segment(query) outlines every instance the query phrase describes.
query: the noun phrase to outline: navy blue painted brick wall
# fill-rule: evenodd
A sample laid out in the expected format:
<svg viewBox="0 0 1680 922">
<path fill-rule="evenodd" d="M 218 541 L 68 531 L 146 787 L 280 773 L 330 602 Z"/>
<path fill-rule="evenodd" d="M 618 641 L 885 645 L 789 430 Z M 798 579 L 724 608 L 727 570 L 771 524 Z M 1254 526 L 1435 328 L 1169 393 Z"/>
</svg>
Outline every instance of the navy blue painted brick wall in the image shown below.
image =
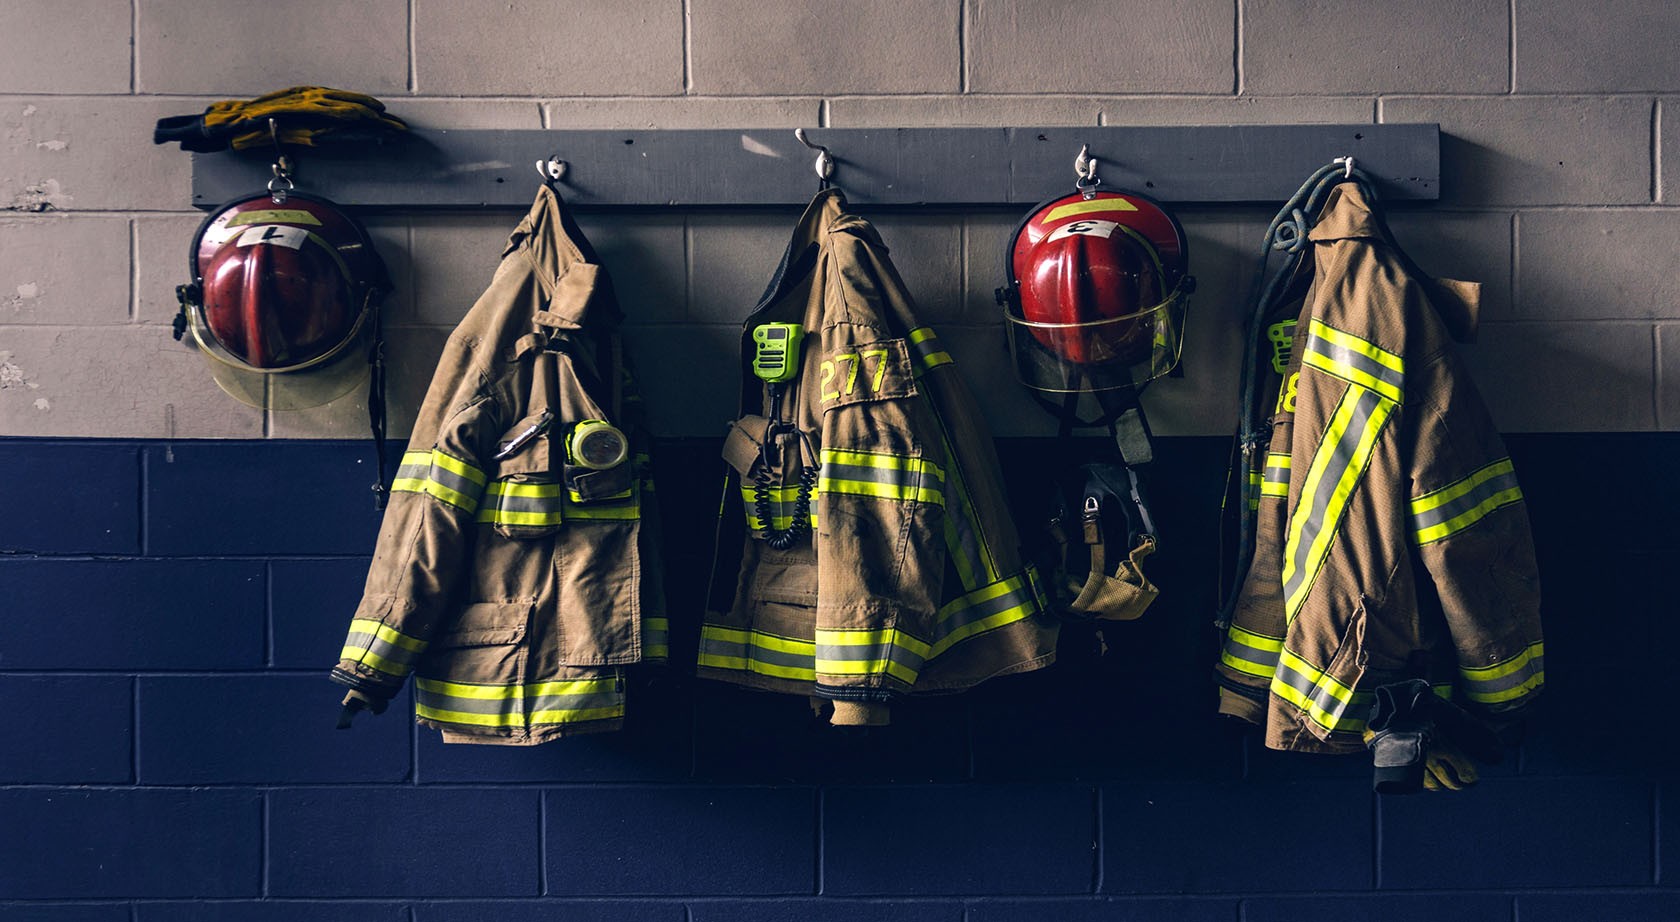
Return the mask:
<svg viewBox="0 0 1680 922">
<path fill-rule="evenodd" d="M 367 494 L 371 465 L 363 443 L 0 441 L 0 637 L 0 706 L 10 719 L 0 753 L 0 922 L 525 922 L 1028 922 L 1311 922 L 1335 919 L 1525 922 L 1680 919 L 1680 875 L 1659 863 L 1680 851 L 1680 771 L 1654 710 L 1680 630 L 1666 584 L 1680 568 L 1680 436 L 1525 436 L 1510 440 L 1535 524 L 1546 598 L 1551 698 L 1519 747 L 1469 795 L 1374 799 L 1363 761 L 1274 754 L 1211 713 L 1209 617 L 1222 439 L 1164 440 L 1154 488 L 1166 543 L 1150 573 L 1167 591 L 1145 620 L 1105 630 L 1106 656 L 1089 630 L 1071 630 L 1056 670 L 994 682 L 969 695 L 902 703 L 891 727 L 845 733 L 813 721 L 804 702 L 697 682 L 677 672 L 634 677 L 629 730 L 527 749 L 449 746 L 404 718 L 408 699 L 342 733 L 331 730 L 337 695 L 325 678 L 360 590 L 378 521 Z M 658 446 L 668 534 L 705 534 L 717 470 L 715 445 L 686 442 Z M 677 657 L 691 656 L 705 553 L 667 561 Z M 1005 466 L 1026 484 L 1043 443 L 1003 442 Z M 69 475 L 79 486 L 68 498 L 36 486 Z"/>
</svg>

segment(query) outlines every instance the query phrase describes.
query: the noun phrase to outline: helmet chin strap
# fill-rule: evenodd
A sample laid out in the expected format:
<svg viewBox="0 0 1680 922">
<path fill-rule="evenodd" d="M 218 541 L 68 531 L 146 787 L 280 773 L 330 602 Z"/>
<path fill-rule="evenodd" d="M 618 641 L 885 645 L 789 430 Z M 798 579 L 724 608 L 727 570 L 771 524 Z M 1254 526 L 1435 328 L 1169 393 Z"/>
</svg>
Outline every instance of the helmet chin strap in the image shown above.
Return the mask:
<svg viewBox="0 0 1680 922">
<path fill-rule="evenodd" d="M 369 353 L 369 370 L 370 374 L 368 404 L 370 428 L 374 445 L 376 480 L 371 489 L 374 494 L 376 510 L 384 510 L 388 496 L 386 485 L 386 440 L 387 430 L 386 369 L 383 351 L 384 343 L 382 324 L 378 315 L 380 308 L 377 291 L 370 289 L 366 296 L 368 300 L 367 310 L 371 313 L 374 324 Z"/>
</svg>

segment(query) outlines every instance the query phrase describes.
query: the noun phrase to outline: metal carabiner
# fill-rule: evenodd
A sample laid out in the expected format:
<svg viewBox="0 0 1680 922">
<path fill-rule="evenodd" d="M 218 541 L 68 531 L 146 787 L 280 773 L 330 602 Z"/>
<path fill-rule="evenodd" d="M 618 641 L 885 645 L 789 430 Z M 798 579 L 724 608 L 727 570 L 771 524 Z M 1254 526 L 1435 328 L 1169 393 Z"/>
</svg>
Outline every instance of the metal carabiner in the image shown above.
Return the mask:
<svg viewBox="0 0 1680 922">
<path fill-rule="evenodd" d="M 274 117 L 269 117 L 268 124 L 270 138 L 275 150 L 276 160 L 270 165 L 274 178 L 269 181 L 267 188 L 271 195 L 271 200 L 276 204 L 284 204 L 290 192 L 296 188 L 292 177 L 293 165 L 285 154 L 278 135 L 277 122 Z"/>
</svg>

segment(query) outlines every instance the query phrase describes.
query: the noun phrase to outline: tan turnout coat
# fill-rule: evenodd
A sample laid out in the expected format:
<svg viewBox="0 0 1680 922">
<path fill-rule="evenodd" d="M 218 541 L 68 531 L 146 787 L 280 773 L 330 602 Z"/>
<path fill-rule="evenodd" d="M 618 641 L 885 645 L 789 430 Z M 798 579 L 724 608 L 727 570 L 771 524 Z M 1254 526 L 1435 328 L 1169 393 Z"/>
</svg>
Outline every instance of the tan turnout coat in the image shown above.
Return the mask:
<svg viewBox="0 0 1680 922">
<path fill-rule="evenodd" d="M 491 284 L 449 338 L 395 479 L 367 583 L 333 679 L 365 696 L 388 700 L 414 672 L 418 722 L 442 730 L 445 741 L 521 745 L 577 733 L 618 729 L 625 713 L 625 667 L 667 656 L 667 627 L 654 548 L 656 525 L 639 411 L 617 337 L 619 314 L 609 280 L 551 190 L 545 187 L 511 236 Z M 631 458 L 608 472 L 569 467 L 563 440 L 577 422 L 590 419 L 608 422 L 631 436 Z M 547 431 L 500 461 L 497 450 L 548 412 L 553 420 Z"/>
<path fill-rule="evenodd" d="M 1052 662 L 1057 631 L 1036 572 L 1022 558 L 989 432 L 936 333 L 922 324 L 878 234 L 832 190 L 818 194 L 801 219 L 775 278 L 743 329 L 742 417 L 726 445 L 727 479 L 714 572 L 697 665 L 700 676 L 815 698 L 837 724 L 884 723 L 888 702 L 901 693 L 961 690 L 996 675 L 1033 670 Z M 781 404 L 779 416 L 798 432 L 774 439 L 768 465 L 757 449 L 773 406 L 750 367 L 753 326 L 768 322 L 798 322 L 805 330 L 801 368 Z M 811 502 L 813 529 L 786 550 L 775 550 L 762 537 L 762 527 L 790 524 L 801 466 L 821 470 Z M 758 519 L 753 485 L 766 467 L 774 485 L 769 524 Z"/>
<path fill-rule="evenodd" d="M 1241 589 L 1218 665 L 1222 711 L 1263 726 L 1270 748 L 1330 752 L 1358 750 L 1375 686 L 1420 677 L 1474 711 L 1506 715 L 1531 702 L 1545 681 L 1537 572 L 1526 508 L 1507 452 L 1450 342 L 1449 330 L 1467 339 L 1474 330 L 1478 285 L 1422 277 L 1393 245 L 1355 184 L 1334 190 L 1309 238 L 1311 281 L 1298 315 L 1271 326 L 1287 364 L 1274 378 L 1276 400 L 1270 444 L 1246 461 L 1246 499 L 1259 508 L 1254 562 Z"/>
</svg>

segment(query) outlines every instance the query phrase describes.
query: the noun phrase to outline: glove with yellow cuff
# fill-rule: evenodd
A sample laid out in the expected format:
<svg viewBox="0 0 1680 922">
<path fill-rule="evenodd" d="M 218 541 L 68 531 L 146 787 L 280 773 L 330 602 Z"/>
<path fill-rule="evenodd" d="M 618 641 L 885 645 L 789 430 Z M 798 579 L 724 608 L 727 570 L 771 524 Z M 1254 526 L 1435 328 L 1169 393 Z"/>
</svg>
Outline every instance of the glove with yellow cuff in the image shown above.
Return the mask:
<svg viewBox="0 0 1680 922">
<path fill-rule="evenodd" d="M 1472 759 L 1490 764 L 1500 761 L 1503 746 L 1494 732 L 1447 699 L 1437 696 L 1428 682 L 1416 679 L 1377 687 L 1373 695 L 1375 700 L 1363 739 L 1373 754 L 1374 778 L 1373 789 L 1380 793 L 1411 793 L 1419 791 L 1461 790 L 1476 784 L 1480 776 Z"/>
<path fill-rule="evenodd" d="M 373 96 L 323 87 L 295 86 L 249 100 L 230 100 L 214 103 L 201 114 L 160 118 L 154 131 L 154 144 L 179 142 L 186 151 L 209 152 L 231 149 L 240 150 L 274 143 L 269 130 L 269 118 L 275 119 L 276 135 L 282 144 L 319 147 L 323 141 L 351 142 L 375 140 L 409 129 L 404 121 L 385 112 L 385 105 Z"/>
</svg>

